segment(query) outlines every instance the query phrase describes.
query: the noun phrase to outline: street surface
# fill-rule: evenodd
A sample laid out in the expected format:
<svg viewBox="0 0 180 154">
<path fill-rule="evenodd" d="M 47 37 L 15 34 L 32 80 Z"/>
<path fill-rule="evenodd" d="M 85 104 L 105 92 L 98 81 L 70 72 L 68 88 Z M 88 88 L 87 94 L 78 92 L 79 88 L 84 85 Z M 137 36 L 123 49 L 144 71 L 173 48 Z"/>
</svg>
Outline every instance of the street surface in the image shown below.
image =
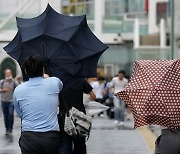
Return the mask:
<svg viewBox="0 0 180 154">
<path fill-rule="evenodd" d="M 113 120 L 109 120 L 108 118 L 99 118 L 99 117 L 93 119 L 93 126 L 92 130 L 91 135 L 87 143 L 88 154 L 150 154 L 152 153 L 149 148 L 139 131 L 133 129 L 133 124 L 131 121 L 127 121 L 123 127 L 118 128 L 114 126 Z M 3 119 L 1 111 L 0 113 L 0 154 L 20 154 L 20 150 L 18 145 L 18 141 L 20 134 L 20 120 L 15 115 L 15 123 L 14 127 L 13 136 L 11 137 L 7 137 L 3 134 L 5 133 Z"/>
</svg>

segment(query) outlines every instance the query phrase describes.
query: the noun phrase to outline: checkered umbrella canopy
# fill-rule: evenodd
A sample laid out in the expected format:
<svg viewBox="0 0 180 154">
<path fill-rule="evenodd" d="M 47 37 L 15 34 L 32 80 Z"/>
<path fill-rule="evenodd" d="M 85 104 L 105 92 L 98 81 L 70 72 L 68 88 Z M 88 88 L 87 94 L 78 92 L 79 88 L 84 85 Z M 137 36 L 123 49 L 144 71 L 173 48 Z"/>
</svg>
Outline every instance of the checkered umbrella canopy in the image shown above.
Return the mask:
<svg viewBox="0 0 180 154">
<path fill-rule="evenodd" d="M 173 130 L 177 130 L 180 126 L 180 60 L 139 60 L 135 62 L 134 69 L 132 77 L 130 82 L 124 90 L 116 94 L 116 96 L 125 101 L 131 110 L 133 114 L 135 122 L 135 128 L 145 125 L 161 125 L 169 128 Z"/>
</svg>

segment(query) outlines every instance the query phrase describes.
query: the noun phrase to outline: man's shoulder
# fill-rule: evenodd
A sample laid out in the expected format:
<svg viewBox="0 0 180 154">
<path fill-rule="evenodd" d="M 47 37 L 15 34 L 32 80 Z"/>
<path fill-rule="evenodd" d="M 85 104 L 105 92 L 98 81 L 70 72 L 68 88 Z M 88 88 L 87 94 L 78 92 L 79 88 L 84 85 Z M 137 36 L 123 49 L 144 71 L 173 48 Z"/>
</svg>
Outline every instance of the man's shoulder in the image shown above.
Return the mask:
<svg viewBox="0 0 180 154">
<path fill-rule="evenodd" d="M 44 79 L 45 83 L 49 84 L 53 85 L 51 84 L 58 85 L 58 87 L 61 86 L 63 87 L 63 83 L 62 82 L 59 78 L 55 77 L 51 77 Z"/>
<path fill-rule="evenodd" d="M 19 91 L 24 91 L 24 90 L 26 87 L 28 81 L 26 82 L 25 82 L 21 84 L 16 87 L 14 93 L 21 92 Z"/>
<path fill-rule="evenodd" d="M 61 80 L 59 78 L 55 77 L 50 77 L 43 80 L 48 81 L 53 81 L 60 82 Z"/>
</svg>

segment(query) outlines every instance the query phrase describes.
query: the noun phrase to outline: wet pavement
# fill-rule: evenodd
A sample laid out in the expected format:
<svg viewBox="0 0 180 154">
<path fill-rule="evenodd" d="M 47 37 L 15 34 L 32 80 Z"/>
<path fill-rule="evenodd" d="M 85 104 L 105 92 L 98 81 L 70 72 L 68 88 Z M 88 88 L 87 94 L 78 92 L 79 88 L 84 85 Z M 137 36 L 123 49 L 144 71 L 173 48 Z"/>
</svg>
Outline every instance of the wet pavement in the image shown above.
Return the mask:
<svg viewBox="0 0 180 154">
<path fill-rule="evenodd" d="M 124 126 L 118 127 L 120 128 L 114 127 L 113 121 L 108 119 L 97 118 L 93 120 L 93 126 L 90 138 L 87 144 L 88 152 L 88 154 L 150 154 L 152 153 L 147 145 L 147 144 L 142 136 L 138 130 L 134 130 L 133 127 L 133 123 L 130 121 L 125 121 Z"/>
<path fill-rule="evenodd" d="M 123 127 L 115 127 L 113 121 L 106 118 L 97 118 L 93 119 L 93 126 L 92 130 L 91 135 L 87 143 L 87 148 L 88 154 L 151 154 L 151 152 L 149 148 L 144 139 L 138 130 L 134 130 L 133 128 L 133 124 L 131 121 L 127 121 Z M 2 115 L 0 113 L 0 154 L 20 154 L 20 150 L 18 145 L 18 141 L 20 133 L 20 122 L 19 118 L 15 117 L 15 123 L 14 127 L 13 136 L 11 137 L 7 137 L 3 134 L 5 133 Z"/>
<path fill-rule="evenodd" d="M 13 136 L 5 136 L 5 132 L 3 120 L 2 116 L 0 116 L 0 125 L 1 123 L 0 128 L 0 154 L 20 154 L 20 150 L 18 145 L 18 141 L 20 134 L 20 122 L 19 118 L 16 117 L 15 119 L 15 123 L 13 132 Z"/>
</svg>

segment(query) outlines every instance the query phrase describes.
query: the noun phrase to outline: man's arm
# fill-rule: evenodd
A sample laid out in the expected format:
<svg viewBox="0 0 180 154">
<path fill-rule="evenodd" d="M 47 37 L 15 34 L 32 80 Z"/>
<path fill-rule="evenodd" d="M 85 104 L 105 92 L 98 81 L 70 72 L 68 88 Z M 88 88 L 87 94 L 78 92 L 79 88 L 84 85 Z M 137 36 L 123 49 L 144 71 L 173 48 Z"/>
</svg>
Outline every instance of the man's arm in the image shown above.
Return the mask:
<svg viewBox="0 0 180 154">
<path fill-rule="evenodd" d="M 13 96 L 13 103 L 18 116 L 21 118 L 22 116 L 22 112 L 21 111 L 17 100 L 15 94 Z"/>
<path fill-rule="evenodd" d="M 0 93 L 9 92 L 13 90 L 9 88 L 2 88 L 4 89 L 0 89 Z"/>
<path fill-rule="evenodd" d="M 96 96 L 94 92 L 92 91 L 89 93 L 90 97 L 91 102 L 92 101 L 96 100 Z"/>
<path fill-rule="evenodd" d="M 85 79 L 83 82 L 83 92 L 90 95 L 90 100 L 92 101 L 96 100 L 96 96 L 94 92 L 93 93 L 93 88 Z"/>
</svg>

